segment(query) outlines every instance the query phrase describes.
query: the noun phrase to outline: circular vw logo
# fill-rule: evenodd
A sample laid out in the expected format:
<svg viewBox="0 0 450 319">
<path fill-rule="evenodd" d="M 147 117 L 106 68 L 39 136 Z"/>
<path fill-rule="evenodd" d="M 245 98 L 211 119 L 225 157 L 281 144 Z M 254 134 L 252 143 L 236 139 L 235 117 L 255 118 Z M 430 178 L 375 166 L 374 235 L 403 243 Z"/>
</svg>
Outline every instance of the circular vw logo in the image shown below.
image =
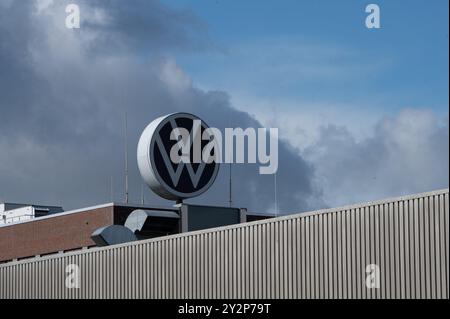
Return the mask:
<svg viewBox="0 0 450 319">
<path fill-rule="evenodd" d="M 207 159 L 215 154 L 205 153 L 205 148 L 213 137 L 209 134 L 207 125 L 200 119 L 192 114 L 184 113 L 175 113 L 157 119 L 150 123 L 142 134 L 139 141 L 137 154 L 139 170 L 143 179 L 155 193 L 166 199 L 177 200 L 198 196 L 207 190 L 213 183 L 218 173 L 219 163 Z"/>
</svg>

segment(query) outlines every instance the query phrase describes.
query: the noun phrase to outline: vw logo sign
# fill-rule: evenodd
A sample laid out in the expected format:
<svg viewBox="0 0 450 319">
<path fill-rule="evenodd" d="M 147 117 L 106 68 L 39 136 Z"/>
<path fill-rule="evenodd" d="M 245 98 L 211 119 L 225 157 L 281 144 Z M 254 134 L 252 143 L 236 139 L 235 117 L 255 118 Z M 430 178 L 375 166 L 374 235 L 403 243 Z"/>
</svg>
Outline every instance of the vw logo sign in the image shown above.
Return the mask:
<svg viewBox="0 0 450 319">
<path fill-rule="evenodd" d="M 208 127 L 207 124 L 194 115 L 186 113 L 175 113 L 155 119 L 145 128 L 139 140 L 137 153 L 138 165 L 141 176 L 148 186 L 158 195 L 168 200 L 180 200 L 197 196 L 205 192 L 213 183 L 218 173 L 219 165 L 215 160 L 209 163 L 202 161 L 195 161 L 195 152 L 201 152 L 208 142 L 200 138 Z M 184 140 L 184 150 L 188 149 L 187 154 L 182 154 L 182 149 L 177 147 L 181 140 L 179 132 L 184 132 L 189 137 Z M 173 161 L 174 149 L 178 158 L 185 156 L 183 160 Z M 195 146 L 196 139 L 199 144 Z"/>
</svg>

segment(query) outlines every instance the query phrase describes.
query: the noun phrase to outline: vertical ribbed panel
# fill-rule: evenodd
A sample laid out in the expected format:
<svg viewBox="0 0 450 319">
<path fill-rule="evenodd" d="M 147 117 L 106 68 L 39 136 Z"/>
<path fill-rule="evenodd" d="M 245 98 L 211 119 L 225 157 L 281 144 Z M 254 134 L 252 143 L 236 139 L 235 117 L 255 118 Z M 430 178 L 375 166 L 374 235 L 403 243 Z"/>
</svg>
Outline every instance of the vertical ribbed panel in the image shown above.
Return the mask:
<svg viewBox="0 0 450 319">
<path fill-rule="evenodd" d="M 0 299 L 9 298 L 293 298 L 449 298 L 449 190 L 430 193 L 332 210 L 328 210 L 173 236 L 124 245 L 75 252 L 0 265 Z M 75 264 L 80 267 L 81 289 L 66 289 L 66 265 Z M 366 266 L 374 263 L 380 267 L 380 289 L 366 288 Z"/>
</svg>

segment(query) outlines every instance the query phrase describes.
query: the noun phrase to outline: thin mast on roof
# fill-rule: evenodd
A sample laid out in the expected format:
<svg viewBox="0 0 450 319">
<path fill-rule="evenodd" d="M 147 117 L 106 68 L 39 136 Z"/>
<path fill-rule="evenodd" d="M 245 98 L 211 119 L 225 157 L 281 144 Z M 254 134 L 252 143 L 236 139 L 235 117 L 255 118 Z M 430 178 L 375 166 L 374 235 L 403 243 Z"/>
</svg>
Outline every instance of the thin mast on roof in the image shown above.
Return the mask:
<svg viewBox="0 0 450 319">
<path fill-rule="evenodd" d="M 113 176 L 111 176 L 110 179 L 110 192 L 111 202 L 114 202 L 114 189 L 113 180 Z"/>
<path fill-rule="evenodd" d="M 128 204 L 129 202 L 129 198 L 128 179 L 128 146 L 127 119 L 127 112 L 125 112 L 125 203 Z"/>
<path fill-rule="evenodd" d="M 232 198 L 232 161 L 230 161 L 229 166 L 229 207 L 232 207 L 233 203 Z M 229 124 L 230 129 L 232 127 L 231 124 L 232 118 L 231 120 L 232 114 L 232 109 L 230 109 Z"/>
</svg>

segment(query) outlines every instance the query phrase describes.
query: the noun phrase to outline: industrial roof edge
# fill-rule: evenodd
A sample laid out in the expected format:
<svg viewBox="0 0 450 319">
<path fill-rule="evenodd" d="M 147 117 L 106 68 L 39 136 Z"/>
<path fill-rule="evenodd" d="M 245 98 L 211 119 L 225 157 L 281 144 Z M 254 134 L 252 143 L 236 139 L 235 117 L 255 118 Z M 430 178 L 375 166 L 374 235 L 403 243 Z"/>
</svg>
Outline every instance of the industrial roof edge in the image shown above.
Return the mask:
<svg viewBox="0 0 450 319">
<path fill-rule="evenodd" d="M 177 208 L 163 207 L 150 205 L 132 204 L 119 203 L 115 202 L 111 202 L 109 203 L 103 204 L 72 210 L 59 213 L 51 214 L 44 216 L 38 218 L 11 223 L 0 225 L 0 228 L 8 227 L 26 223 L 35 222 L 47 219 L 73 214 L 85 212 L 89 211 L 113 206 L 120 207 L 129 207 L 141 209 L 154 209 L 168 211 L 173 211 Z"/>
<path fill-rule="evenodd" d="M 31 206 L 44 207 L 58 208 L 62 208 L 62 206 L 56 205 L 50 205 L 36 204 L 24 203 L 20 203 L 4 201 L 0 201 L 0 205 L 5 204 L 13 205 L 17 205 L 25 207 Z"/>
<path fill-rule="evenodd" d="M 103 247 L 98 247 L 82 250 L 77 250 L 64 253 L 59 253 L 48 255 L 41 257 L 34 257 L 16 261 L 8 262 L 0 264 L 0 268 L 3 268 L 13 266 L 24 263 L 36 262 L 50 259 L 76 255 L 80 255 L 100 251 L 105 251 L 121 247 L 125 247 L 160 241 L 164 241 L 182 237 L 191 236 L 219 231 L 236 229 L 242 227 L 274 223 L 280 221 L 293 219 L 301 217 L 305 217 L 329 213 L 346 211 L 352 209 L 375 205 L 381 204 L 385 204 L 437 195 L 442 195 L 449 194 L 449 188 L 414 194 L 397 197 L 388 198 L 379 200 L 356 204 L 307 212 L 288 215 L 268 219 L 217 227 L 172 235 L 137 241 Z"/>
</svg>

